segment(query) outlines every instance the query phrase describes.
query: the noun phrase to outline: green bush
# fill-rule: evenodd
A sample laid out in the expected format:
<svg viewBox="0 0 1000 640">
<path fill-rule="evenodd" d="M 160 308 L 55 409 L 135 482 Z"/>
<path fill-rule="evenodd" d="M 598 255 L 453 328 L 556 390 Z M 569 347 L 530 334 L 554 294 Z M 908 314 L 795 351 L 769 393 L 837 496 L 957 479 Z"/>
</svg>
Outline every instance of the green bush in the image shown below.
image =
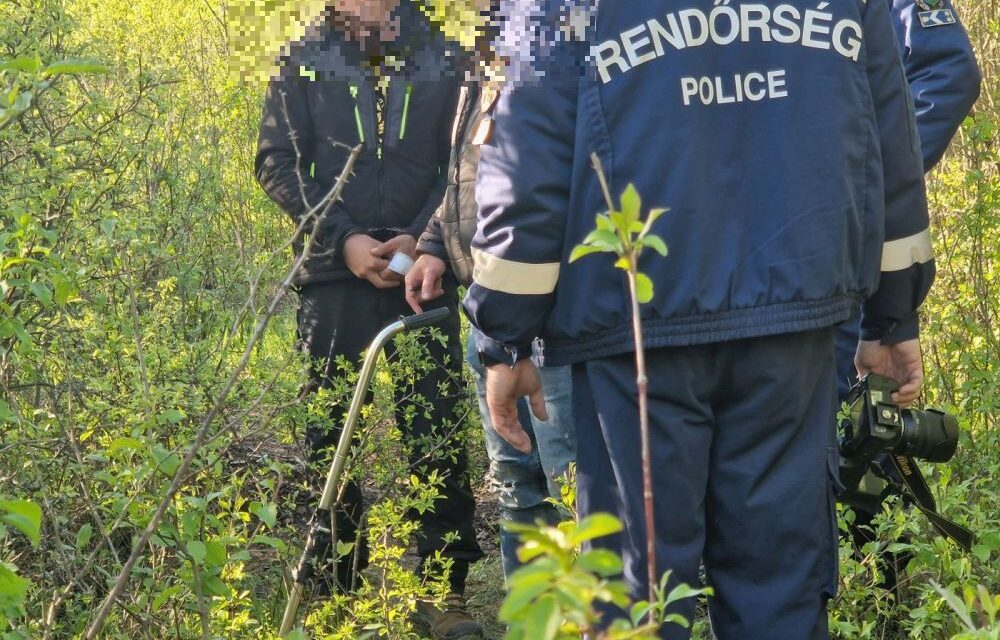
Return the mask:
<svg viewBox="0 0 1000 640">
<path fill-rule="evenodd" d="M 0 481 L 6 503 L 33 503 L 40 509 L 37 542 L 8 517 L 0 527 L 0 638 L 68 638 L 82 635 L 175 475 L 196 433 L 235 367 L 291 259 L 285 247 L 292 228 L 252 180 L 252 164 L 263 86 L 231 74 L 240 28 L 225 2 L 162 2 L 151 0 L 24 0 L 0 3 Z M 930 183 L 940 276 L 924 314 L 928 402 L 962 415 L 963 441 L 953 463 L 924 467 L 943 511 L 981 534 L 970 555 L 934 536 L 920 515 L 890 508 L 873 523 L 881 540 L 858 555 L 842 549 L 841 593 L 831 606 L 835 635 L 842 638 L 996 638 L 1000 567 L 1000 434 L 996 427 L 1000 334 L 997 329 L 1000 173 L 997 158 L 997 0 L 961 4 L 987 80 L 982 99 Z M 342 386 L 306 399 L 300 395 L 306 364 L 294 351 L 294 299 L 283 302 L 208 432 L 208 436 L 130 576 L 101 638 L 262 638 L 278 625 L 288 569 L 299 550 L 317 485 L 316 472 L 305 467 L 300 442 L 305 423 L 349 392 L 349 377 Z M 366 416 L 367 431 L 386 435 L 361 442 L 354 467 L 372 495 L 369 527 L 380 534 L 364 597 L 310 606 L 306 625 L 314 636 L 351 637 L 359 625 L 400 637 L 415 633 L 406 616 L 417 597 L 434 598 L 441 585 L 420 584 L 397 563 L 412 531 L 402 514 L 415 501 L 427 503 L 434 487 L 409 481 L 414 471 L 401 463 L 398 430 L 391 420 L 391 376 L 379 377 L 376 405 Z M 878 590 L 877 550 L 902 543 L 914 554 L 898 599 Z M 479 429 L 470 403 L 467 438 L 479 459 L 474 478 L 484 473 Z M 403 377 L 419 371 L 418 356 L 406 352 L 394 366 Z M 276 10 L 289 2 L 255 3 Z M 496 604 L 477 614 L 495 618 Z"/>
</svg>

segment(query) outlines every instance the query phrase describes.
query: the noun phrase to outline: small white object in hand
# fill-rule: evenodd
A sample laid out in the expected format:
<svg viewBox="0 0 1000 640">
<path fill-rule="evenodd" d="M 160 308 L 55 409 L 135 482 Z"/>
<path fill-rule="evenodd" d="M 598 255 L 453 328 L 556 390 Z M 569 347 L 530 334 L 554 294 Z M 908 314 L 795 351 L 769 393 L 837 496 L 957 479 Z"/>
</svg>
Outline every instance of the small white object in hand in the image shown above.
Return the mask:
<svg viewBox="0 0 1000 640">
<path fill-rule="evenodd" d="M 410 271 L 414 264 L 414 261 L 406 254 L 397 252 L 393 256 L 388 267 L 388 269 L 402 276 L 404 276 Z"/>
</svg>

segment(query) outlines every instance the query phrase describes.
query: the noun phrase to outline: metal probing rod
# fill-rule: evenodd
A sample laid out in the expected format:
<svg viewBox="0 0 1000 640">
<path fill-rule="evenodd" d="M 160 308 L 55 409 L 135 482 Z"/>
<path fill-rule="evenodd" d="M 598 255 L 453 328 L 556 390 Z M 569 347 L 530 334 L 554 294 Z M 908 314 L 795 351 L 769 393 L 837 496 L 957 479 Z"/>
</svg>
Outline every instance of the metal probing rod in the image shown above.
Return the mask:
<svg viewBox="0 0 1000 640">
<path fill-rule="evenodd" d="M 353 435 L 378 358 L 384 348 L 396 335 L 436 324 L 451 315 L 448 308 L 440 308 L 417 315 L 403 318 L 381 330 L 370 344 L 366 353 L 342 432 L 339 439 L 318 507 L 312 518 L 306 544 L 297 568 L 293 573 L 293 583 L 279 629 L 279 636 L 284 637 L 292 630 L 304 590 L 305 583 L 311 575 L 311 562 L 317 550 L 319 535 L 331 533 L 321 518 L 322 514 L 328 512 L 336 498 L 340 477 L 345 467 Z"/>
</svg>

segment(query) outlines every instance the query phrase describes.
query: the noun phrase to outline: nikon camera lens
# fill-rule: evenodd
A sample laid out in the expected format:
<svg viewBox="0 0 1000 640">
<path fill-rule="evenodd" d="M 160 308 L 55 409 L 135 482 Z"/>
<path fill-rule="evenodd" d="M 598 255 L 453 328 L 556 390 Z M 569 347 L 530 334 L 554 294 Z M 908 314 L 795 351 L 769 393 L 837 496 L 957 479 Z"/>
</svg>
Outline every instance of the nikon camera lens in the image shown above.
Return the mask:
<svg viewBox="0 0 1000 640">
<path fill-rule="evenodd" d="M 915 410 L 902 410 L 903 428 L 898 444 L 894 449 L 896 453 L 932 462 L 947 462 L 952 458 L 956 450 L 958 441 L 958 423 L 955 417 L 939 410 L 931 409 L 925 411 Z"/>
</svg>

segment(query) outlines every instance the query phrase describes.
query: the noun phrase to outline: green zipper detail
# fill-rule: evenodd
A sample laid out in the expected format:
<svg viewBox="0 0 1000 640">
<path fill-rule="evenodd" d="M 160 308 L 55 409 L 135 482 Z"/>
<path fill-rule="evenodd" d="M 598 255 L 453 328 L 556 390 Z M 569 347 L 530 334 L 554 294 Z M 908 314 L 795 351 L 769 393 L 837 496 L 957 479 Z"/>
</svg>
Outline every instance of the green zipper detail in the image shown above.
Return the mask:
<svg viewBox="0 0 1000 640">
<path fill-rule="evenodd" d="M 311 165 L 310 170 L 310 177 L 314 178 L 315 180 L 316 169 L 316 165 L 314 161 Z"/>
<path fill-rule="evenodd" d="M 350 85 L 350 91 L 351 95 L 354 100 L 354 112 L 359 140 L 362 144 L 365 143 L 365 138 L 361 115 L 358 103 L 358 87 L 355 85 Z"/>
<path fill-rule="evenodd" d="M 399 137 L 400 141 L 404 140 L 406 132 L 408 119 L 408 114 L 411 96 L 413 91 L 413 84 L 408 84 L 406 90 L 402 120 Z"/>
</svg>

